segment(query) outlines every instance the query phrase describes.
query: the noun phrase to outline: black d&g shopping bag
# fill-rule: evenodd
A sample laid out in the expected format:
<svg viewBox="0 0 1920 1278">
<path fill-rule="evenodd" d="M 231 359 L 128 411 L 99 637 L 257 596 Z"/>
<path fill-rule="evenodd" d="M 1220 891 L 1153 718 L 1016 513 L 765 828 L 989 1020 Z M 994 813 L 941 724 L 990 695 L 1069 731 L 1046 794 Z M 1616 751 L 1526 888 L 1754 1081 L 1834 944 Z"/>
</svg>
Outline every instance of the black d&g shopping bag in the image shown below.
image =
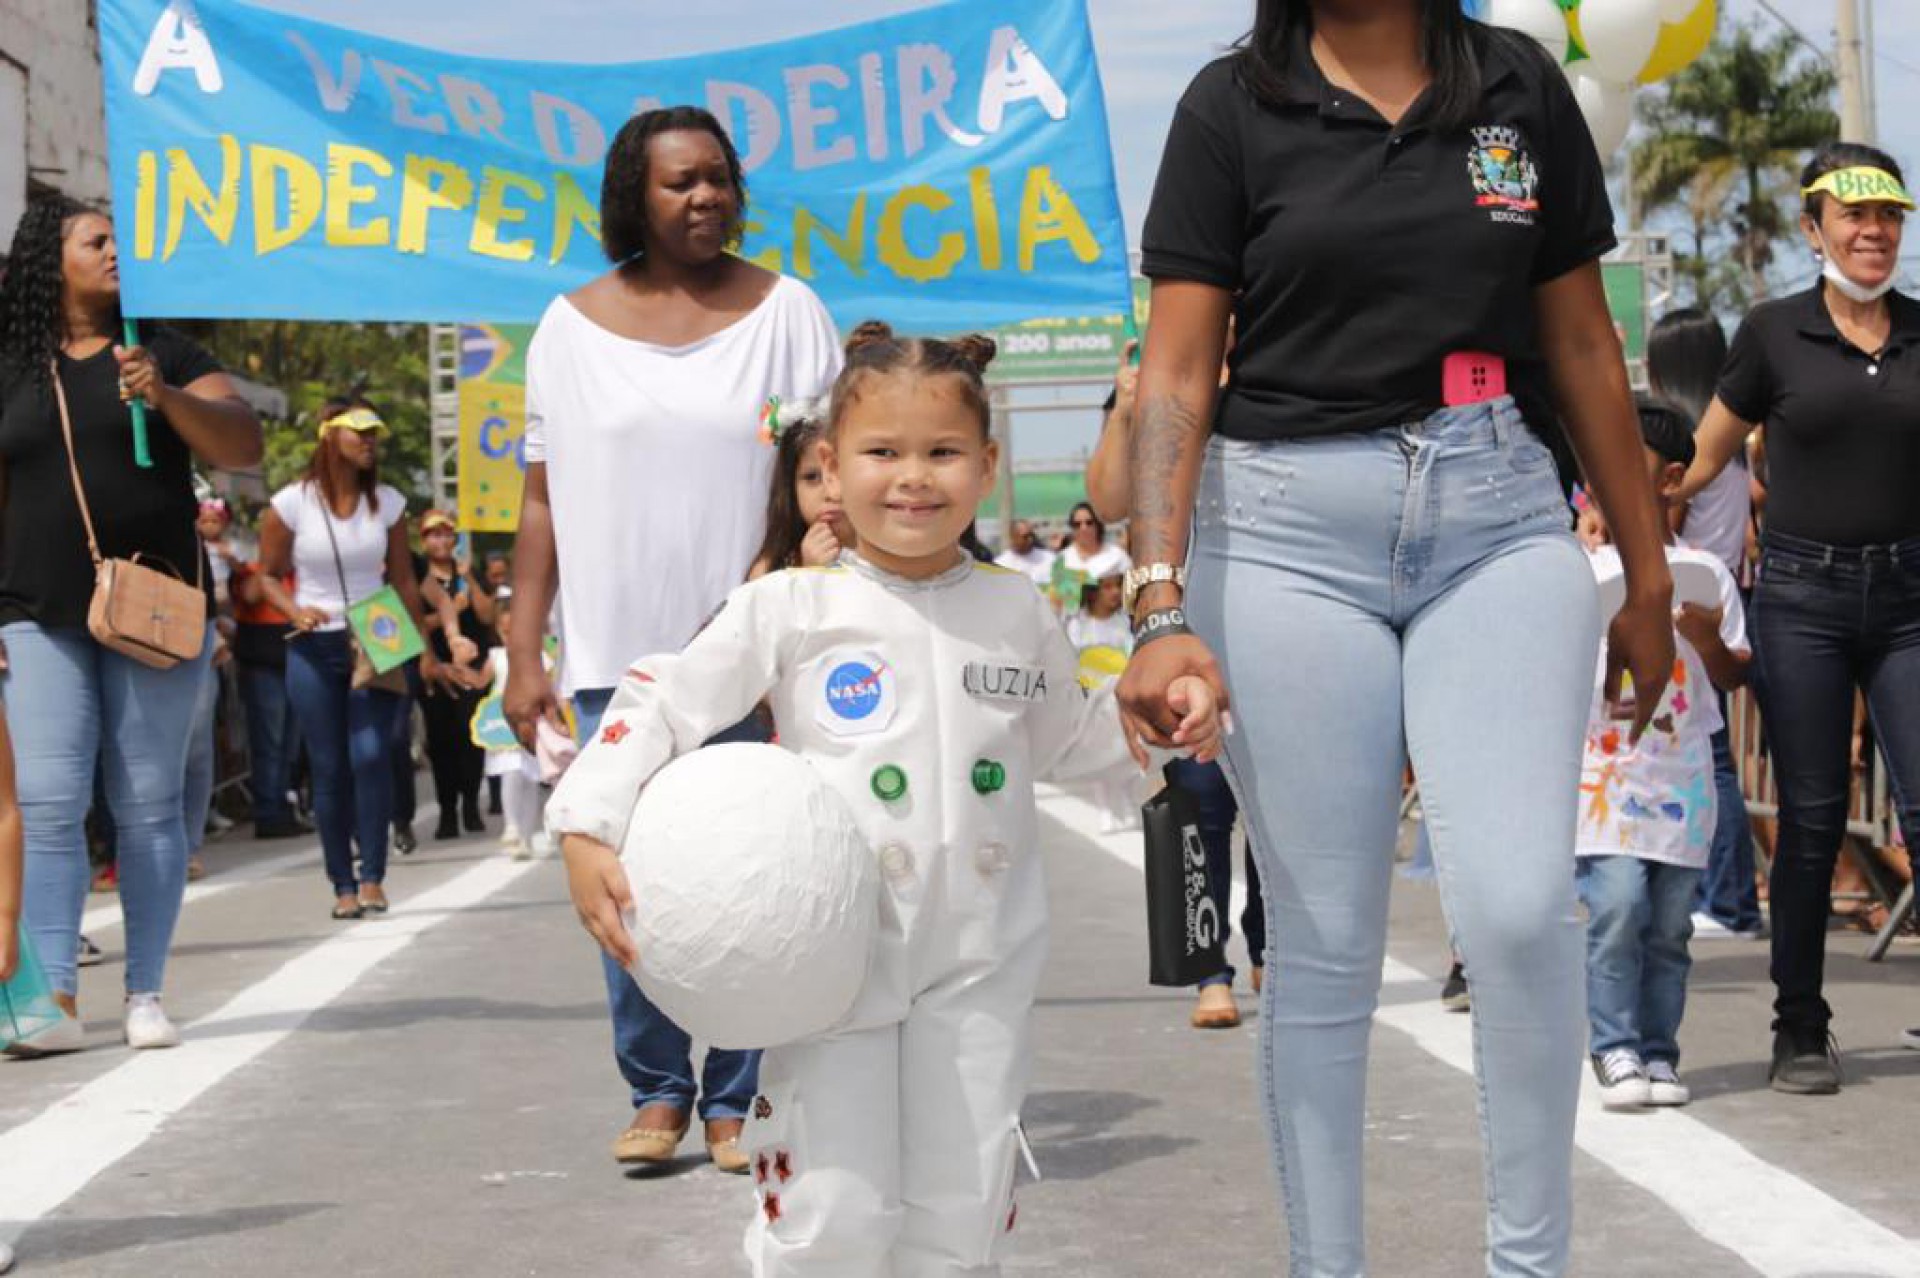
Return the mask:
<svg viewBox="0 0 1920 1278">
<path fill-rule="evenodd" d="M 1166 787 L 1142 807 L 1151 985 L 1186 988 L 1226 970 L 1222 922 L 1228 903 L 1214 900 L 1209 881 L 1205 849 L 1200 836 L 1197 805 L 1191 796 L 1173 781 L 1169 768 Z"/>
</svg>

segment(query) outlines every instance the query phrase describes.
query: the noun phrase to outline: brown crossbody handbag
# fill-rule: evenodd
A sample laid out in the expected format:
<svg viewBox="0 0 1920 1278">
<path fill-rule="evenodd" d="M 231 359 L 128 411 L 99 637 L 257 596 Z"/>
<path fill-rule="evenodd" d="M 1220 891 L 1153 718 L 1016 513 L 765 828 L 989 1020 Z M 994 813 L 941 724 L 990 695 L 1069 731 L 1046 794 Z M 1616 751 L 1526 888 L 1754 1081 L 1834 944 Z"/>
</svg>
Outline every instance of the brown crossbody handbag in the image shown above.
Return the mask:
<svg viewBox="0 0 1920 1278">
<path fill-rule="evenodd" d="M 159 557 L 137 554 L 131 558 L 107 558 L 101 554 L 78 466 L 69 408 L 56 364 L 52 378 L 75 495 L 83 520 L 96 579 L 88 613 L 88 630 L 99 644 L 154 669 L 166 669 L 199 657 L 204 647 L 208 619 L 203 577 L 206 562 L 201 557 L 195 584 L 189 585 L 172 565 Z"/>
</svg>

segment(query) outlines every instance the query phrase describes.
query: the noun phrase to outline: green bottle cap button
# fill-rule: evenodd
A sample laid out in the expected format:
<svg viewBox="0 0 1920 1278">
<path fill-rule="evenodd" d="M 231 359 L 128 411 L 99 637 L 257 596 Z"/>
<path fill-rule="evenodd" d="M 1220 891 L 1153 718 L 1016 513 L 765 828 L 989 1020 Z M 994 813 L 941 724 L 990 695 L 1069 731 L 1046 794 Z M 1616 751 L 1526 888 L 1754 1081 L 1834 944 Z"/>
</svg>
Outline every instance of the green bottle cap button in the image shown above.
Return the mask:
<svg viewBox="0 0 1920 1278">
<path fill-rule="evenodd" d="M 995 793 L 1005 788 L 1006 782 L 1006 770 L 1000 762 L 982 759 L 976 762 L 972 770 L 972 784 L 977 793 L 984 795 Z"/>
<path fill-rule="evenodd" d="M 885 802 L 895 802 L 906 795 L 908 787 L 907 776 L 902 769 L 895 765 L 888 764 L 877 768 L 872 775 L 871 788 L 876 797 Z"/>
</svg>

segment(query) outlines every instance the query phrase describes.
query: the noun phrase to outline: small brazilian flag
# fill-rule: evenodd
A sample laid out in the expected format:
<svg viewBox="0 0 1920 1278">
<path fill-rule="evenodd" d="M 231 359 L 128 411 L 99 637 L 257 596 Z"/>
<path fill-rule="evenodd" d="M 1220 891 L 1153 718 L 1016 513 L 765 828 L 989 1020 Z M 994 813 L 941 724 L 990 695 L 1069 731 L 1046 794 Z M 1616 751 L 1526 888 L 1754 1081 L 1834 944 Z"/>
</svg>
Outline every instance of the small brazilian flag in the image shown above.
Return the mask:
<svg viewBox="0 0 1920 1278">
<path fill-rule="evenodd" d="M 425 644 L 397 592 L 390 584 L 349 606 L 347 623 L 376 671 L 383 674 L 423 653 Z"/>
</svg>

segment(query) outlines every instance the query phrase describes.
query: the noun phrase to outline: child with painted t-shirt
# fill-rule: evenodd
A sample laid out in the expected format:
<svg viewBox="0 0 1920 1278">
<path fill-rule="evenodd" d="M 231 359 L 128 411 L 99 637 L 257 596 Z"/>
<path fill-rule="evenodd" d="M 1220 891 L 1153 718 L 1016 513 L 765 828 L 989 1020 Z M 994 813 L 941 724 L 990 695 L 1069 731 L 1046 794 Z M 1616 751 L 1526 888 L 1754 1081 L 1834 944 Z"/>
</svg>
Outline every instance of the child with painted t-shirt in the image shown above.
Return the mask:
<svg viewBox="0 0 1920 1278">
<path fill-rule="evenodd" d="M 1718 557 L 1671 543 L 1666 552 L 1675 570 L 1677 600 L 1688 596 L 1687 582 L 1714 581 L 1716 604 L 1684 603 L 1676 610 L 1676 666 L 1660 707 L 1639 742 L 1630 741 L 1631 711 L 1608 705 L 1597 686 L 1586 745 L 1577 844 L 1579 893 L 1588 910 L 1588 995 L 1592 1065 L 1608 1108 L 1685 1104 L 1690 1095 L 1678 1072 L 1677 1034 L 1684 1011 L 1695 888 L 1708 858 L 1716 817 L 1711 737 L 1723 725 L 1714 689 L 1730 690 L 1746 682 L 1749 653 L 1738 587 Z M 1695 450 L 1686 418 L 1664 405 L 1646 402 L 1639 409 L 1647 466 L 1663 501 L 1672 501 Z M 1593 552 L 1595 576 L 1603 581 L 1620 577 L 1619 555 L 1608 545 Z"/>
</svg>

